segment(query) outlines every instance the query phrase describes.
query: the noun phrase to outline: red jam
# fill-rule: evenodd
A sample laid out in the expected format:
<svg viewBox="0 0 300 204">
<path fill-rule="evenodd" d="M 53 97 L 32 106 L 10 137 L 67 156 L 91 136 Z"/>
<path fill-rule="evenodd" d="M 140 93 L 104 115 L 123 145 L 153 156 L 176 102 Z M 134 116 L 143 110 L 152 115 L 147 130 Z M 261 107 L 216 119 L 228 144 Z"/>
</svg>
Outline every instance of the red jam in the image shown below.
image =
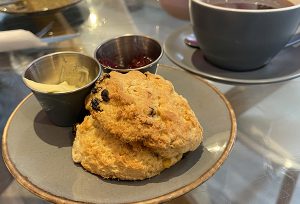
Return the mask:
<svg viewBox="0 0 300 204">
<path fill-rule="evenodd" d="M 150 57 L 146 56 L 140 56 L 136 57 L 129 63 L 128 68 L 133 69 L 133 68 L 137 68 L 145 66 L 149 64 L 153 61 Z"/>
<path fill-rule="evenodd" d="M 147 65 L 154 61 L 149 57 L 144 55 L 140 55 L 133 58 L 126 66 L 122 66 L 117 64 L 109 59 L 99 59 L 99 62 L 103 65 L 107 67 L 118 69 L 133 69 L 142 67 Z"/>
<path fill-rule="evenodd" d="M 108 59 L 99 59 L 99 62 L 106 67 L 115 68 L 117 69 L 121 67 L 119 66 L 115 63 L 112 61 Z"/>
</svg>

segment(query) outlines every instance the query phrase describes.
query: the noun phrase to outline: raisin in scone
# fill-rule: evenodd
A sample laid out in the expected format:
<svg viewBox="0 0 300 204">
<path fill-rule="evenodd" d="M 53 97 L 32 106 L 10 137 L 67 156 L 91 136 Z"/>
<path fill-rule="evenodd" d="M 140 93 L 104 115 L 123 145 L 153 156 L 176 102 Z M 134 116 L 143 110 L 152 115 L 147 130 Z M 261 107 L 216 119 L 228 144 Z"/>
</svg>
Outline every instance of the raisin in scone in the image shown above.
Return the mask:
<svg viewBox="0 0 300 204">
<path fill-rule="evenodd" d="M 176 93 L 172 84 L 167 80 L 160 76 L 149 73 L 143 73 L 136 71 L 132 71 L 126 74 L 116 72 L 112 72 L 103 76 L 96 84 L 92 92 L 87 98 L 86 107 L 102 129 L 109 134 L 114 136 L 124 143 L 139 143 L 148 148 L 157 154 L 165 158 L 171 158 L 196 149 L 200 144 L 202 140 L 202 128 L 186 99 L 182 96 Z"/>
<path fill-rule="evenodd" d="M 181 159 L 182 154 L 179 154 L 175 157 L 169 158 L 164 158 L 137 143 L 124 143 L 116 137 L 107 133 L 105 133 L 98 123 L 90 116 L 86 116 L 83 122 L 76 126 L 76 137 L 73 144 L 72 153 L 72 157 L 74 161 L 80 163 L 87 170 L 95 174 L 97 174 L 105 178 L 115 178 L 123 180 L 140 180 L 152 177 L 158 174 L 163 170 L 171 166 Z"/>
</svg>

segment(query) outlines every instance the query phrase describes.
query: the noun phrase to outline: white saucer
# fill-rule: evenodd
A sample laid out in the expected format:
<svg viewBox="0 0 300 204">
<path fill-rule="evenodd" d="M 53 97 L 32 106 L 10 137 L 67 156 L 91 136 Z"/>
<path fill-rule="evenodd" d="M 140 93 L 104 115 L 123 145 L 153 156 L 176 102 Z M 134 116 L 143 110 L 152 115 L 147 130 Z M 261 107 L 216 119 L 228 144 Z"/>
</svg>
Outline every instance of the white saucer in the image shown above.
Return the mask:
<svg viewBox="0 0 300 204">
<path fill-rule="evenodd" d="M 164 50 L 167 56 L 176 64 L 184 69 L 193 73 L 212 80 L 231 83 L 252 84 L 260 84 L 280 82 L 292 79 L 300 76 L 300 47 L 296 46 L 292 46 L 284 49 L 267 65 L 264 67 L 256 70 L 244 72 L 236 72 L 219 68 L 211 64 L 205 60 L 201 49 L 198 49 L 187 46 L 184 42 L 185 36 L 193 32 L 191 25 L 182 27 L 171 34 L 164 43 Z"/>
</svg>

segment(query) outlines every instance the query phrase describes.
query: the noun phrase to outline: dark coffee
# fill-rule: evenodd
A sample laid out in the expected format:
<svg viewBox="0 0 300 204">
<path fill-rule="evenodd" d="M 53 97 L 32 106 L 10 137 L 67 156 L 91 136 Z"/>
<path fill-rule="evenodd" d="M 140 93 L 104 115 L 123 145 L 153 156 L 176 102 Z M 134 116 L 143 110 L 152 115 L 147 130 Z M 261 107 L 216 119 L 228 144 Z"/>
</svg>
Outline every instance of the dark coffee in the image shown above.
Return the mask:
<svg viewBox="0 0 300 204">
<path fill-rule="evenodd" d="M 278 0 L 273 2 L 272 1 L 272 5 L 264 4 L 265 3 L 253 2 L 226 2 L 210 3 L 213 5 L 227 8 L 242 9 L 258 10 L 265 9 L 274 9 L 287 7 L 295 5 L 294 4 L 287 0 Z"/>
</svg>

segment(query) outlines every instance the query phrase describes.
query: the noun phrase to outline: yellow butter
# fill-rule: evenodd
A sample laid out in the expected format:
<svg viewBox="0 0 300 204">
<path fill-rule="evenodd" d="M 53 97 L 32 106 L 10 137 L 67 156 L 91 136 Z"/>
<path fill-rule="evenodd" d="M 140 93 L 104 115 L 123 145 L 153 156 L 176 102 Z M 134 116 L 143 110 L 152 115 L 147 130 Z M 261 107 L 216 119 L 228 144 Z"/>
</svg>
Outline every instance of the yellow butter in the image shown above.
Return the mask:
<svg viewBox="0 0 300 204">
<path fill-rule="evenodd" d="M 31 88 L 40 92 L 49 93 L 56 93 L 72 91 L 78 88 L 79 87 L 73 86 L 75 85 L 70 85 L 65 81 L 61 83 L 57 84 L 48 84 L 40 83 L 24 78 L 25 83 Z"/>
</svg>

